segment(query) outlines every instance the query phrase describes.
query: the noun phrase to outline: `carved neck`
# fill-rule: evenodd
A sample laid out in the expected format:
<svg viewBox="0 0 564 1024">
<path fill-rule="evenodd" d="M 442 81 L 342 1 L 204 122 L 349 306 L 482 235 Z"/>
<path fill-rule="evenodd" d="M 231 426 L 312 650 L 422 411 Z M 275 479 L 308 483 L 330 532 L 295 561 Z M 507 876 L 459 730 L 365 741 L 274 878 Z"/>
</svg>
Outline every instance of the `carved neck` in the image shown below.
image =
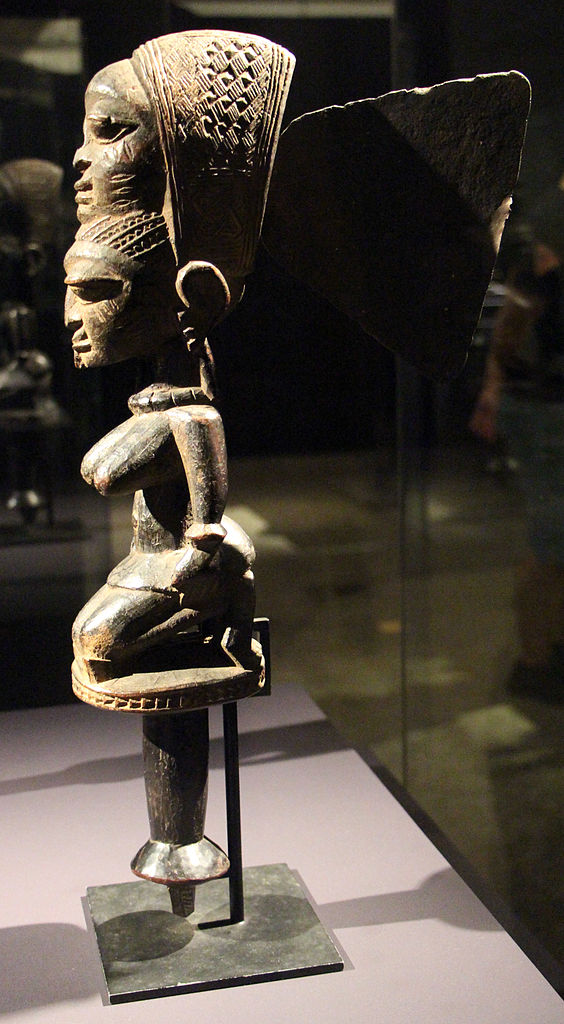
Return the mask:
<svg viewBox="0 0 564 1024">
<path fill-rule="evenodd" d="M 183 340 L 178 338 L 162 349 L 154 362 L 154 379 L 162 383 L 181 388 L 200 388 L 211 402 L 214 397 L 214 377 L 213 358 L 207 340 L 199 344 L 194 344 L 190 351 Z"/>
<path fill-rule="evenodd" d="M 165 383 L 178 386 L 199 386 L 200 382 L 199 367 L 199 359 L 188 351 L 182 338 L 176 338 L 170 343 L 161 349 L 154 361 L 154 369 L 157 379 Z"/>
</svg>

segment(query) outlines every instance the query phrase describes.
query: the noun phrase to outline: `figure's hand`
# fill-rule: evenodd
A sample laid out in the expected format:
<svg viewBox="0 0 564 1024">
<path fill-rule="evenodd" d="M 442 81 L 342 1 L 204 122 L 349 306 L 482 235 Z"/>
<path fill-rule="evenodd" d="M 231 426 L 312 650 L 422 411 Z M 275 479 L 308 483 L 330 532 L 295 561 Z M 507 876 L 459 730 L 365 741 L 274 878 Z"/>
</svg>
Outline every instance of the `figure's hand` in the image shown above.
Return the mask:
<svg viewBox="0 0 564 1024">
<path fill-rule="evenodd" d="M 226 530 L 221 523 L 202 523 L 194 522 L 187 531 L 186 536 L 193 546 L 200 550 L 205 551 L 213 555 L 226 535 Z"/>
<path fill-rule="evenodd" d="M 133 414 L 136 415 L 149 412 L 165 410 L 169 408 L 171 403 L 170 397 L 171 391 L 170 386 L 166 385 L 153 384 L 148 386 L 141 391 L 131 396 L 128 402 L 128 406 Z"/>
<path fill-rule="evenodd" d="M 173 569 L 172 582 L 173 587 L 181 589 L 183 582 L 195 575 L 207 566 L 220 545 L 226 534 L 225 528 L 220 524 L 213 524 L 193 523 L 187 532 L 186 536 L 189 546 L 184 549 L 181 557 Z"/>
<path fill-rule="evenodd" d="M 129 398 L 128 405 L 134 415 L 150 412 L 166 411 L 177 406 L 200 404 L 210 405 L 211 403 L 208 395 L 199 387 L 172 387 L 168 385 L 156 383 L 148 386 L 141 391 Z"/>
</svg>

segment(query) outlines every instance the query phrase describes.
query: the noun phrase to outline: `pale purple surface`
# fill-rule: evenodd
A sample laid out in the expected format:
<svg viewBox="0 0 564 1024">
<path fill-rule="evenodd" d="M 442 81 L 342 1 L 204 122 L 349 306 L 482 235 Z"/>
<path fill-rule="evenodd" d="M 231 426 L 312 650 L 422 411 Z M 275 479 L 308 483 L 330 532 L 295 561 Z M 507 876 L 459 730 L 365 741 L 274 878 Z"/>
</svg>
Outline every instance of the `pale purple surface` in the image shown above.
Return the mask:
<svg viewBox="0 0 564 1024">
<path fill-rule="evenodd" d="M 564 1005 L 553 989 L 361 759 L 337 739 L 320 712 L 299 688 L 279 685 L 272 697 L 247 700 L 240 709 L 244 860 L 247 865 L 284 862 L 299 874 L 323 923 L 331 930 L 347 961 L 344 973 L 284 981 L 112 1006 L 102 1005 L 96 953 L 85 926 L 81 902 L 87 886 L 131 880 L 128 861 L 147 836 L 138 718 L 77 706 L 1 713 L 2 758 L 0 792 L 2 830 L 0 926 L 0 1009 L 13 1024 L 89 1024 L 111 1020 L 136 1024 L 167 1018 L 167 1024 L 198 1019 L 238 1022 L 357 1024 L 478 1024 L 564 1024 Z M 225 841 L 223 781 L 219 742 L 221 714 L 212 712 L 212 766 L 207 834 L 222 845 Z"/>
</svg>

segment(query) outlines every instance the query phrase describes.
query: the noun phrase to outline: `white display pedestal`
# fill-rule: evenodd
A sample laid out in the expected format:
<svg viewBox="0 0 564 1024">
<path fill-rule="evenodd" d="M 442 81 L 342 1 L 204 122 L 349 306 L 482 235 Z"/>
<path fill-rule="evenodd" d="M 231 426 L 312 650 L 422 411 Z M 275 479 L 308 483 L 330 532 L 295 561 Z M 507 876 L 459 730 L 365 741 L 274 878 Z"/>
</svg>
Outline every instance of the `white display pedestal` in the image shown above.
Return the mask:
<svg viewBox="0 0 564 1024">
<path fill-rule="evenodd" d="M 131 1024 L 151 1024 L 165 1013 L 168 1024 L 197 1019 L 212 1021 L 335 1024 L 407 1024 L 564 1024 L 564 1005 L 557 993 L 361 758 L 341 741 L 313 703 L 296 687 L 279 685 L 270 697 L 251 698 L 239 705 L 244 863 L 249 866 L 286 862 L 304 886 L 319 917 L 339 945 L 345 961 L 345 971 L 166 998 L 104 1007 L 96 949 L 85 925 L 82 903 L 87 887 L 130 881 L 128 863 L 147 832 L 141 753 L 141 732 L 138 718 L 78 705 L 0 714 L 2 749 L 0 811 L 2 824 L 0 930 L 0 1011 L 11 1014 L 9 1024 L 93 1024 L 114 1018 Z M 221 720 L 212 716 L 211 773 L 207 833 L 221 844 L 225 838 Z"/>
</svg>

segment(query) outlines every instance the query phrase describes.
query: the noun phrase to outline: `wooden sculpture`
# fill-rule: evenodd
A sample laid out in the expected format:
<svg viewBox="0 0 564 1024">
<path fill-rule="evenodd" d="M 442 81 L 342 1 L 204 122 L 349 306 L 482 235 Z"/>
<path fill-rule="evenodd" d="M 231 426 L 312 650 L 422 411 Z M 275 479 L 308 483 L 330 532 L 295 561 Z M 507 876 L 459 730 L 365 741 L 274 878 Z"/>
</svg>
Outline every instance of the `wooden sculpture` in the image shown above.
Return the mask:
<svg viewBox="0 0 564 1024">
<path fill-rule="evenodd" d="M 137 875 L 169 884 L 175 910 L 186 914 L 193 905 L 192 885 L 227 872 L 227 856 L 203 836 L 207 768 L 207 706 L 255 693 L 264 682 L 264 659 L 252 634 L 254 607 L 253 545 L 242 529 L 224 514 L 227 495 L 226 449 L 221 417 L 214 406 L 213 362 L 206 335 L 239 301 L 252 266 L 261 227 L 269 178 L 293 64 L 291 55 L 266 39 L 228 32 L 186 32 L 155 39 L 96 75 L 87 89 L 83 145 L 76 153 L 78 217 L 82 225 L 66 258 L 66 323 L 74 329 L 72 344 L 76 367 L 100 366 L 134 357 L 151 360 L 154 381 L 129 400 L 131 417 L 98 442 L 83 459 L 82 476 L 103 494 L 134 493 L 132 552 L 110 572 L 107 582 L 80 613 L 73 628 L 75 694 L 95 706 L 144 713 L 145 751 L 151 838 L 132 864 Z"/>
<path fill-rule="evenodd" d="M 87 88 L 83 144 L 76 155 L 79 232 L 66 257 L 66 323 L 73 328 L 72 347 L 77 368 L 97 367 L 135 357 L 149 362 L 152 382 L 128 400 L 131 416 L 102 439 L 85 456 L 81 473 L 103 494 L 134 493 L 132 548 L 77 617 L 73 630 L 75 694 L 96 707 L 142 714 L 150 837 L 131 863 L 136 875 L 168 886 L 175 914 L 188 916 L 194 908 L 194 886 L 229 871 L 227 855 L 204 836 L 208 751 L 207 708 L 259 692 L 264 680 L 264 655 L 254 635 L 253 545 L 242 529 L 226 516 L 227 466 L 222 420 L 214 404 L 214 371 L 207 333 L 239 303 L 257 248 L 293 59 L 283 48 L 259 37 L 230 32 L 196 31 L 165 36 L 140 47 L 131 57 L 99 72 Z M 282 138 L 266 226 L 267 245 L 284 266 L 334 301 L 372 335 L 437 377 L 460 367 L 469 345 L 493 265 L 517 172 L 529 100 L 529 84 L 517 73 L 401 93 L 317 112 L 293 122 Z"/>
</svg>

